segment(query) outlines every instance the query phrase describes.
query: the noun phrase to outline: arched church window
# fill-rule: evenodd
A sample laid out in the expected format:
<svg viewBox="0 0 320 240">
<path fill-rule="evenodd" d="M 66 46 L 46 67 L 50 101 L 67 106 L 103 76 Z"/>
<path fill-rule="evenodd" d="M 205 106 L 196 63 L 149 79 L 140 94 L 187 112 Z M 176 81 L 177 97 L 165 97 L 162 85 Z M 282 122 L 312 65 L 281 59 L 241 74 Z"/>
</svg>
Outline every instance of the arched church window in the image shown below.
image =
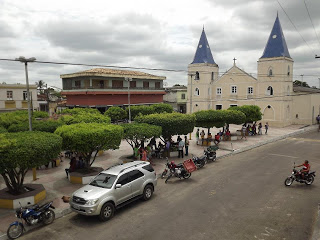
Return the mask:
<svg viewBox="0 0 320 240">
<path fill-rule="evenodd" d="M 290 66 L 288 66 L 288 68 L 287 75 L 290 76 Z"/>
<path fill-rule="evenodd" d="M 273 73 L 272 68 L 269 68 L 268 72 L 268 76 L 273 76 Z"/>
<path fill-rule="evenodd" d="M 273 89 L 270 85 L 267 89 L 267 95 L 273 95 Z"/>
<path fill-rule="evenodd" d="M 200 91 L 199 88 L 196 88 L 194 94 L 195 96 L 199 96 L 200 95 Z"/>
<path fill-rule="evenodd" d="M 199 80 L 200 78 L 199 72 L 197 71 L 195 75 L 195 80 Z"/>
</svg>

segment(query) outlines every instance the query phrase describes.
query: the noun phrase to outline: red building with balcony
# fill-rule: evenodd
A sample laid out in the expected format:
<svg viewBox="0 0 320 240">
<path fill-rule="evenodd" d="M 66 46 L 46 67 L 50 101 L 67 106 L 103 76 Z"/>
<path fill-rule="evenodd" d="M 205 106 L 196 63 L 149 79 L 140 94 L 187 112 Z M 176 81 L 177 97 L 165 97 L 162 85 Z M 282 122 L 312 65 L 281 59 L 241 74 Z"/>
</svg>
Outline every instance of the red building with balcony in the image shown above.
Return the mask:
<svg viewBox="0 0 320 240">
<path fill-rule="evenodd" d="M 66 107 L 90 107 L 97 108 L 102 111 L 111 106 L 128 106 L 128 94 L 130 91 L 130 105 L 149 105 L 163 102 L 163 96 L 165 92 L 163 88 L 163 81 L 166 77 L 153 75 L 146 73 L 135 71 L 112 69 L 96 68 L 90 70 L 69 74 L 59 75 L 62 79 L 63 90 L 62 94 L 66 96 L 67 100 Z"/>
</svg>

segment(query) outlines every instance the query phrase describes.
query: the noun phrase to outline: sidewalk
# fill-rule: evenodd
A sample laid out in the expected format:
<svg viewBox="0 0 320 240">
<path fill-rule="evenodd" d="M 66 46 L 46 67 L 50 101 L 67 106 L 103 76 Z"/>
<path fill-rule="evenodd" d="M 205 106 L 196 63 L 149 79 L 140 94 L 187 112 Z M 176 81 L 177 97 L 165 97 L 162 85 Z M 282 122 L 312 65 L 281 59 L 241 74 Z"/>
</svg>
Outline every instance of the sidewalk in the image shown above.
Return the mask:
<svg viewBox="0 0 320 240">
<path fill-rule="evenodd" d="M 62 196 L 69 196 L 76 190 L 84 185 L 70 183 L 66 177 L 66 174 L 64 169 L 69 167 L 69 159 L 63 159 L 63 161 L 58 167 L 46 169 L 37 170 L 37 176 L 38 180 L 34 181 L 32 179 L 32 171 L 28 172 L 25 179 L 25 183 L 34 183 L 43 184 L 47 192 L 47 196 L 44 202 L 53 200 L 53 205 L 55 206 L 56 218 L 63 216 L 71 212 L 69 204 L 62 201 Z M 248 136 L 247 140 L 223 141 L 219 144 L 220 149 L 217 152 L 217 157 L 221 158 L 232 154 L 236 154 L 247 150 L 294 135 L 313 130 L 316 131 L 316 125 L 311 126 L 293 125 L 283 128 L 270 128 L 267 135 Z M 124 162 L 122 160 L 128 160 L 127 156 L 131 155 L 132 149 L 128 143 L 124 140 L 121 144 L 119 149 L 106 151 L 101 156 L 97 156 L 93 166 L 101 167 L 105 169 L 115 164 Z M 0 239 L 7 239 L 5 234 L 10 223 L 15 221 L 14 210 L 0 209 Z M 189 152 L 189 156 L 178 159 L 177 157 L 177 153 L 173 153 L 170 159 L 178 163 L 193 156 L 201 156 L 206 147 L 197 145 L 196 146 L 195 135 L 197 128 L 195 128 L 190 141 Z M 153 159 L 154 168 L 158 175 L 163 171 L 166 162 L 165 159 Z M 230 125 L 231 134 L 234 134 L 242 126 Z M 0 179 L 0 189 L 6 188 L 2 176 Z M 210 131 L 213 135 L 219 131 L 219 129 L 211 128 Z M 174 136 L 172 140 L 176 141 L 176 136 Z M 207 133 L 207 129 L 203 130 Z"/>
</svg>

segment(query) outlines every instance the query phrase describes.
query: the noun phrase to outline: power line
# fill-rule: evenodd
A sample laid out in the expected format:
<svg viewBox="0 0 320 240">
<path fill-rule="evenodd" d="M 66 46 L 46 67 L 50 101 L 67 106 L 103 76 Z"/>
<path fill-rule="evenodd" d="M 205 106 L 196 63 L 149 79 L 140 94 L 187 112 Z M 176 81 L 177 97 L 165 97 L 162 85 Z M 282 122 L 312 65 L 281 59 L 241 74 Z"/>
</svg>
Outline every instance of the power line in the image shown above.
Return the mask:
<svg viewBox="0 0 320 240">
<path fill-rule="evenodd" d="M 294 23 L 292 21 L 287 13 L 282 6 L 278 0 L 277 1 L 278 3 L 286 15 L 293 26 L 300 36 L 310 49 L 310 50 L 314 52 L 314 51 L 303 37 L 299 31 L 298 30 Z"/>
<path fill-rule="evenodd" d="M 314 25 L 310 14 L 305 0 L 304 1 L 304 2 L 308 15 L 312 25 L 315 33 L 318 41 L 319 43 L 320 46 L 320 41 L 316 30 Z"/>
<path fill-rule="evenodd" d="M 177 72 L 184 73 L 188 73 L 188 70 L 174 69 L 151 68 L 139 67 L 124 66 L 110 65 L 89 64 L 81 63 L 72 63 L 62 62 L 42 61 L 37 61 L 37 60 L 32 63 L 48 64 L 63 65 L 83 66 L 96 67 L 111 68 L 128 69 L 143 70 L 156 71 Z M 244 76 L 248 76 L 255 77 L 253 76 L 262 77 L 272 77 L 270 78 L 279 77 L 284 77 L 288 75 L 286 73 L 280 74 L 275 73 L 271 76 L 266 73 L 266 74 L 247 73 L 243 72 L 245 73 L 232 73 L 229 75 Z M 9 59 L 0 59 L 0 61 L 5 61 L 20 62 L 19 60 Z M 227 70 L 219 74 L 220 77 L 224 75 L 228 74 Z M 319 77 L 319 75 L 305 75 L 303 76 L 310 77 Z M 213 73 L 210 71 L 198 71 L 196 72 L 202 73 Z M 294 77 L 300 77 L 300 75 L 291 75 Z"/>
</svg>

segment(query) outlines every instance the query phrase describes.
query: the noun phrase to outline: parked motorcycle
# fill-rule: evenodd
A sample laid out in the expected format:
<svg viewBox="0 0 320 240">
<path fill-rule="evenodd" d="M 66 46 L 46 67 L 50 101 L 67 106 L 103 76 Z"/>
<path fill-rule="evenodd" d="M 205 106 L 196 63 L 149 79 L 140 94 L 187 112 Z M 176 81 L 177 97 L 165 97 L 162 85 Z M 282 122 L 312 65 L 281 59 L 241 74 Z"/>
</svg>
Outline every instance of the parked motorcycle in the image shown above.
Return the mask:
<svg viewBox="0 0 320 240">
<path fill-rule="evenodd" d="M 209 149 L 205 150 L 204 149 L 204 154 L 206 158 L 206 164 L 208 161 L 215 162 L 216 160 L 216 151 L 208 150 Z"/>
<path fill-rule="evenodd" d="M 27 225 L 31 226 L 41 222 L 47 225 L 53 222 L 55 218 L 55 212 L 49 208 L 56 209 L 54 208 L 56 207 L 52 206 L 52 201 L 41 206 L 37 205 L 38 204 L 32 206 L 23 208 L 20 203 L 20 208 L 16 210 L 16 217 L 22 221 L 16 221 L 10 224 L 10 225 L 7 231 L 7 235 L 9 239 L 16 239 L 22 235 L 24 230 L 25 232 L 26 230 L 22 220 L 24 220 Z"/>
<path fill-rule="evenodd" d="M 206 156 L 201 156 L 203 157 L 193 157 L 192 160 L 193 161 L 197 168 L 198 169 L 202 168 L 206 163 Z"/>
<path fill-rule="evenodd" d="M 295 165 L 292 171 L 291 176 L 287 177 L 284 183 L 285 183 L 285 186 L 291 186 L 294 181 L 296 181 L 300 183 L 305 183 L 307 185 L 311 185 L 313 183 L 315 175 L 315 171 L 307 173 L 304 173 L 304 175 L 303 179 L 301 173 L 297 170 L 295 169 Z"/>
<path fill-rule="evenodd" d="M 167 160 L 166 167 L 161 175 L 161 178 L 165 178 L 163 177 L 167 176 L 167 180 L 166 178 L 165 183 L 173 176 L 174 176 L 180 179 L 182 178 L 187 179 L 191 176 L 191 173 L 187 172 L 182 163 L 176 165 L 174 162 L 169 162 L 168 158 L 165 160 Z"/>
</svg>

